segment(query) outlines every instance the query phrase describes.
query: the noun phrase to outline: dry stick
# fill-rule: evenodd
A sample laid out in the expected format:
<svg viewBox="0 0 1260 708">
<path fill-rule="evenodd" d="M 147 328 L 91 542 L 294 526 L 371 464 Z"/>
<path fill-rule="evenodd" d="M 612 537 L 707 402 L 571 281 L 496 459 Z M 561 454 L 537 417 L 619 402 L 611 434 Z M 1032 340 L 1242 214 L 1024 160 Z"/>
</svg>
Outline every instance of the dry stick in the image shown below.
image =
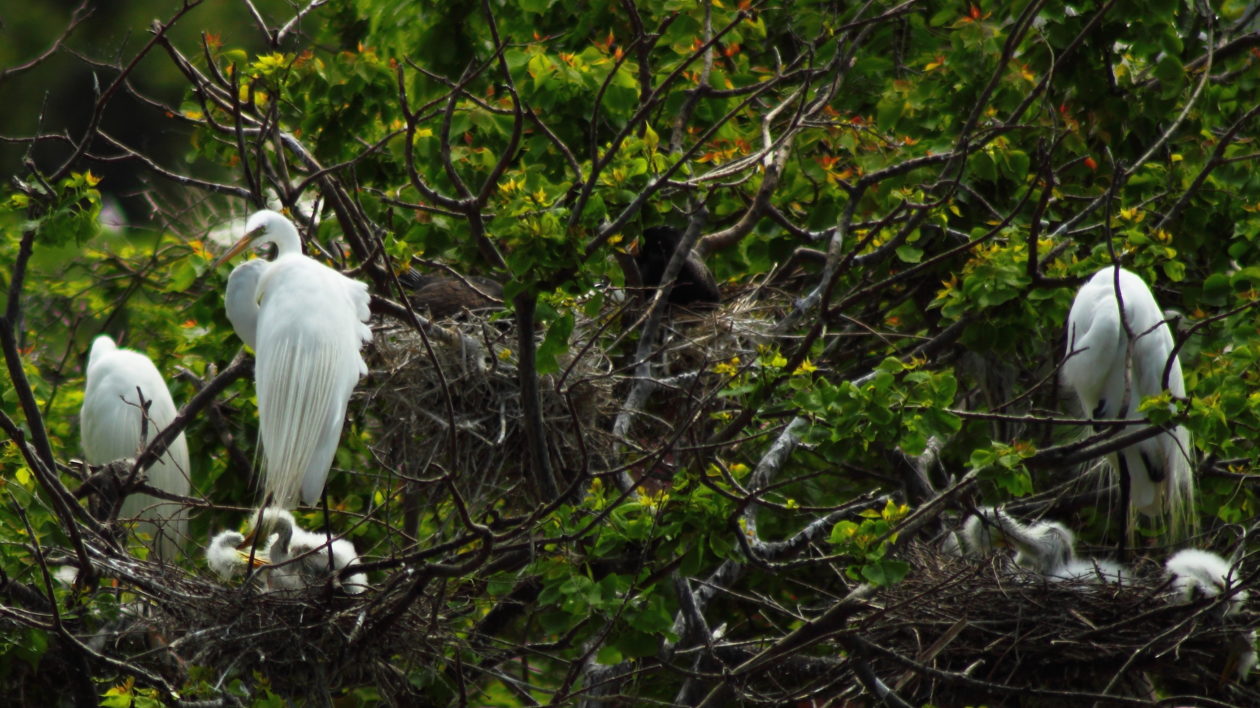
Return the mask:
<svg viewBox="0 0 1260 708">
<path fill-rule="evenodd" d="M 89 0 L 84 0 L 72 11 L 71 18 L 62 32 L 47 49 L 25 63 L 13 66 L 0 70 L 0 82 L 30 70 L 42 63 L 60 50 L 64 43 L 81 22 L 91 15 L 93 10 L 89 8 Z"/>
<path fill-rule="evenodd" d="M 188 11 L 200 4 L 201 0 L 184 0 L 183 5 L 165 24 L 155 20 L 151 29 L 153 35 L 132 59 L 97 98 L 82 137 L 71 154 L 58 169 L 53 172 L 49 181 L 57 182 L 64 178 L 90 145 L 102 118 L 106 107 L 112 97 L 121 87 L 129 75 L 154 47 L 159 45 L 167 31 Z"/>
<path fill-rule="evenodd" d="M 131 474 L 136 474 L 145 469 L 159 458 L 182 432 L 195 416 L 203 410 L 224 390 L 235 381 L 249 375 L 253 370 L 253 358 L 247 356 L 242 348 L 227 367 L 200 390 L 177 414 L 170 424 L 154 436 L 132 465 Z"/>
<path fill-rule="evenodd" d="M 20 518 L 30 539 L 37 564 L 44 582 L 48 610 L 52 619 L 52 628 L 71 648 L 75 648 L 78 643 L 65 626 L 53 589 L 54 585 L 37 535 L 31 525 L 25 510 L 9 490 L 5 490 Z M 86 680 L 90 693 L 90 679 L 85 674 L 74 677 L 82 694 L 83 684 Z M 76 652 L 75 656 L 81 669 L 87 669 L 82 653 Z M 83 571 L 91 578 L 92 572 L 90 567 Z M 147 677 L 147 673 L 137 672 Z"/>
</svg>

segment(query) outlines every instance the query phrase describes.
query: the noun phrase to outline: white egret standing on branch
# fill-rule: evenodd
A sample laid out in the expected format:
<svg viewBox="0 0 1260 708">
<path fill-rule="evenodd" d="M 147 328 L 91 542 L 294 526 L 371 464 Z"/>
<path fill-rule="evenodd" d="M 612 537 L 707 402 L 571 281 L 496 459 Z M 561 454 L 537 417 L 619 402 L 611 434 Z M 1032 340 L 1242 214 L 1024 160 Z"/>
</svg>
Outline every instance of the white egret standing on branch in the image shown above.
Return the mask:
<svg viewBox="0 0 1260 708">
<path fill-rule="evenodd" d="M 1143 398 L 1158 395 L 1165 389 L 1164 372 L 1168 369 L 1167 388 L 1174 397 L 1184 398 L 1186 394 L 1181 366 L 1173 351 L 1174 341 L 1164 315 L 1146 283 L 1135 273 L 1115 267 L 1107 267 L 1095 274 L 1078 292 L 1068 317 L 1067 356 L 1062 368 L 1063 383 L 1075 391 L 1085 414 L 1094 419 L 1143 419 L 1138 407 Z M 1189 432 L 1182 426 L 1129 446 L 1110 456 L 1111 466 L 1127 479 L 1131 508 L 1149 517 L 1165 516 L 1170 536 L 1179 538 L 1192 524 L 1194 493 Z"/>
<path fill-rule="evenodd" d="M 118 348 L 110 337 L 103 335 L 95 338 L 89 358 L 84 398 L 80 414 L 82 444 L 87 461 L 92 464 L 105 464 L 116 460 L 136 457 L 149 442 L 176 418 L 177 410 L 163 378 L 149 357 L 136 351 Z M 187 531 L 187 512 L 179 503 L 161 500 L 146 494 L 130 494 L 123 503 L 119 517 L 147 519 L 137 529 L 152 534 L 152 550 L 164 559 L 175 557 Z M 154 488 L 182 496 L 189 494 L 189 455 L 185 436 L 181 433 L 168 447 L 166 451 L 146 472 L 148 484 Z M 141 396 L 148 407 L 147 413 L 141 406 Z"/>
<path fill-rule="evenodd" d="M 255 376 L 264 460 L 263 497 L 286 509 L 296 505 L 299 491 L 304 502 L 311 505 L 320 497 L 340 437 L 348 401 L 360 376 L 368 372 L 359 350 L 370 339 L 368 287 L 302 254 L 298 231 L 289 220 L 277 212 L 265 210 L 253 214 L 246 223 L 246 235 L 214 264 L 218 266 L 252 244 L 274 243 L 278 251 L 274 260 L 263 265 L 237 267 L 230 279 L 226 295 L 228 313 L 239 336 L 255 348 Z"/>
</svg>

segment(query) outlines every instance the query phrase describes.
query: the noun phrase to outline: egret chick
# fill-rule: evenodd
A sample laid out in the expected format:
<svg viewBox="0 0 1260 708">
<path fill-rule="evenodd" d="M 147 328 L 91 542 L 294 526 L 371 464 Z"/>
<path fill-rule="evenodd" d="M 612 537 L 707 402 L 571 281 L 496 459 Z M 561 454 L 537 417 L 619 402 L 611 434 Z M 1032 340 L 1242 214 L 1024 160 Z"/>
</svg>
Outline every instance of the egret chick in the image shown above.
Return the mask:
<svg viewBox="0 0 1260 708">
<path fill-rule="evenodd" d="M 1086 559 L 1073 559 L 1051 573 L 1051 580 L 1062 580 L 1074 582 L 1089 582 L 1116 583 L 1127 582 L 1133 577 L 1126 567 L 1111 561 L 1100 559 L 1084 558 Z"/>
<path fill-rule="evenodd" d="M 328 539 L 325 535 L 308 532 L 299 526 L 290 512 L 274 507 L 263 510 L 260 527 L 270 534 L 266 552 L 269 562 L 268 583 L 272 590 L 298 590 L 310 586 L 323 584 L 329 577 Z M 331 543 L 333 577 L 336 584 L 349 594 L 359 594 L 368 588 L 366 574 L 355 573 L 338 584 L 339 571 L 360 563 L 353 543 L 346 539 L 335 539 Z M 249 544 L 257 530 L 242 540 L 241 545 Z"/>
<path fill-rule="evenodd" d="M 244 542 L 244 536 L 238 532 L 229 530 L 218 533 L 212 538 L 206 550 L 206 558 L 207 566 L 223 580 L 228 580 L 234 577 L 249 565 L 249 554 L 243 552 L 237 548 Z M 255 557 L 256 564 L 266 563 L 265 557 Z"/>
<path fill-rule="evenodd" d="M 1144 419 L 1138 407 L 1144 398 L 1159 395 L 1164 389 L 1164 370 L 1168 369 L 1167 387 L 1173 396 L 1184 399 L 1186 393 L 1181 366 L 1174 352 L 1174 340 L 1163 313 L 1146 283 L 1137 275 L 1121 268 L 1107 267 L 1095 274 L 1077 293 L 1067 321 L 1067 357 L 1062 366 L 1062 381 L 1076 393 L 1084 413 L 1092 419 Z M 1194 494 L 1189 433 L 1182 425 L 1109 455 L 1112 469 L 1129 479 L 1130 507 L 1147 517 L 1165 516 L 1171 537 L 1178 538 L 1192 526 Z"/>
<path fill-rule="evenodd" d="M 119 348 L 109 336 L 101 335 L 94 340 L 88 362 L 84 397 L 80 415 L 82 447 L 88 463 L 99 465 L 136 456 L 141 449 L 176 418 L 177 410 L 163 378 L 151 360 L 140 352 Z M 160 558 L 173 559 L 187 533 L 187 512 L 179 503 L 160 500 L 147 494 L 130 494 L 123 502 L 119 518 L 144 518 L 137 528 L 152 537 L 151 549 Z M 148 484 L 153 488 L 181 496 L 189 495 L 189 456 L 185 436 L 181 433 L 146 471 Z M 147 413 L 141 408 L 141 396 L 148 407 Z"/>
<path fill-rule="evenodd" d="M 252 244 L 275 243 L 277 256 L 268 266 L 256 266 L 237 275 L 235 288 L 229 283 L 227 297 L 230 317 L 237 332 L 248 345 L 251 333 L 255 352 L 255 376 L 264 462 L 263 497 L 284 508 L 294 508 L 300 495 L 307 505 L 319 500 L 339 441 L 349 399 L 360 377 L 369 371 L 358 350 L 370 340 L 368 287 L 302 254 L 298 232 L 290 220 L 277 212 L 266 210 L 253 214 L 246 223 L 246 235 L 214 264 L 218 266 Z M 249 294 L 249 282 L 258 279 L 252 298 Z"/>
<path fill-rule="evenodd" d="M 998 528 L 981 517 L 991 518 L 995 512 L 991 507 L 979 507 L 980 516 L 972 515 L 968 516 L 961 529 L 947 535 L 944 544 L 944 550 L 948 553 L 966 558 L 977 558 L 987 555 L 1003 542 L 1002 534 Z"/>
<path fill-rule="evenodd" d="M 1173 578 L 1172 587 L 1187 602 L 1191 602 L 1200 597 L 1213 598 L 1228 590 L 1240 582 L 1240 578 L 1234 577 L 1230 563 L 1219 555 L 1205 550 L 1190 548 L 1179 551 L 1167 560 L 1165 567 Z M 1231 616 L 1239 613 L 1248 596 L 1247 591 L 1238 591 L 1228 601 L 1224 616 Z"/>
</svg>

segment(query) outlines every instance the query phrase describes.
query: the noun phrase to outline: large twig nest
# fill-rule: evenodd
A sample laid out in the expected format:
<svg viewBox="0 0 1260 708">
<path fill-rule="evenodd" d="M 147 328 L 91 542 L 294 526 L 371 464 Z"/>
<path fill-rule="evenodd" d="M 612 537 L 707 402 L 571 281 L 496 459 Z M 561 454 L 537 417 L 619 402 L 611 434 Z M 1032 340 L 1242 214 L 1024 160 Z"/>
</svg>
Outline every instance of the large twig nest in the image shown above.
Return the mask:
<svg viewBox="0 0 1260 708">
<path fill-rule="evenodd" d="M 443 321 L 429 333 L 431 352 L 415 329 L 393 325 L 378 329 L 374 342 L 372 381 L 366 385 L 370 408 L 379 424 L 376 453 L 393 468 L 410 478 L 434 478 L 440 469 L 453 474 L 463 495 L 475 506 L 500 499 L 522 483 L 528 453 L 516 358 L 516 334 L 510 321 L 469 316 L 459 321 Z M 602 464 L 611 445 L 598 424 L 614 411 L 611 365 L 599 347 L 583 348 L 584 338 L 594 334 L 594 322 L 580 321 L 575 329 L 568 356 L 560 357 L 560 371 L 540 377 L 543 416 L 554 468 L 568 472 Z"/>
<path fill-rule="evenodd" d="M 1240 705 L 1260 705 L 1260 692 L 1236 679 L 1233 662 L 1250 641 L 1256 618 L 1251 615 L 1221 619 L 1223 606 L 1209 601 L 1186 604 L 1173 600 L 1165 577 L 1157 571 L 1119 583 L 1056 582 L 1012 566 L 1007 559 L 996 555 L 979 561 L 944 555 L 926 546 L 911 549 L 912 571 L 903 582 L 882 594 L 883 609 L 865 618 L 866 637 L 876 645 L 935 670 L 920 672 L 887 656 L 878 659 L 879 675 L 892 678 L 904 697 L 949 705 L 989 701 L 1000 695 L 1012 703 L 1056 705 L 1074 701 L 1070 696 L 1037 695 L 1035 689 L 1079 693 L 1078 701 L 1091 703 L 1097 693 L 1151 699 L 1158 695 L 1193 694 Z"/>
</svg>

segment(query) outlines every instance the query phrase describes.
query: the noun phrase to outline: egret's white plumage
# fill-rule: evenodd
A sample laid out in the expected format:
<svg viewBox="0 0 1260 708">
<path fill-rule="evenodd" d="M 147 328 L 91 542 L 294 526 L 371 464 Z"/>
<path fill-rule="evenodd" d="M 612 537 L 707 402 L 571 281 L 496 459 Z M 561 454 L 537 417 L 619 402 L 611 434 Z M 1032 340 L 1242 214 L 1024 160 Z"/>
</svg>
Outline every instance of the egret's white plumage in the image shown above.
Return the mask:
<svg viewBox="0 0 1260 708">
<path fill-rule="evenodd" d="M 1054 575 L 1075 559 L 1074 550 L 1075 539 L 1071 531 L 1062 524 L 1054 521 L 1043 521 L 1028 525 L 1021 524 L 1002 512 L 996 512 L 995 520 L 1007 543 L 1016 549 L 1015 561 L 1016 565 L 1047 576 Z"/>
<path fill-rule="evenodd" d="M 999 546 L 1015 549 L 1014 564 L 1053 581 L 1083 582 L 1090 583 L 1127 581 L 1131 576 L 1129 570 L 1123 566 L 1107 560 L 1075 557 L 1075 535 L 1063 524 L 1053 521 L 1042 521 L 1025 525 L 1002 510 L 984 507 L 978 509 L 979 515 L 970 517 L 957 537 L 965 555 L 978 556 L 986 553 Z"/>
<path fill-rule="evenodd" d="M 298 525 L 290 512 L 273 507 L 264 510 L 259 528 L 265 530 L 269 536 L 266 553 L 269 564 L 275 567 L 268 570 L 268 583 L 272 590 L 295 590 L 323 583 L 329 576 L 328 538 L 322 534 L 308 532 Z M 343 538 L 333 540 L 331 545 L 333 574 L 347 567 L 360 564 L 353 542 Z M 368 588 L 366 574 L 356 572 L 341 583 L 342 590 L 350 594 L 359 594 Z"/>
<path fill-rule="evenodd" d="M 1173 580 L 1173 589 L 1188 603 L 1200 597 L 1215 597 L 1240 583 L 1241 579 L 1227 560 L 1214 553 L 1200 549 L 1190 548 L 1179 551 L 1166 561 L 1165 567 Z M 1239 591 L 1229 599 L 1225 615 L 1229 616 L 1240 612 L 1248 595 L 1246 591 Z"/>
<path fill-rule="evenodd" d="M 258 304 L 254 342 L 256 355 L 255 374 L 264 460 L 264 496 L 283 508 L 295 507 L 299 492 L 304 502 L 312 505 L 320 496 L 338 443 L 349 398 L 360 376 L 368 372 L 359 350 L 372 336 L 365 323 L 370 316 L 367 286 L 303 255 L 297 230 L 287 218 L 273 211 L 260 211 L 249 217 L 246 236 L 218 261 L 225 261 L 252 243 L 275 243 L 278 252 L 274 261 L 238 276 L 243 289 L 251 277 L 259 277 L 253 300 Z M 249 333 L 248 315 L 241 309 L 242 321 L 232 318 L 238 333 Z"/>
<path fill-rule="evenodd" d="M 244 554 L 237 548 L 244 540 L 244 536 L 238 532 L 229 530 L 221 532 L 212 538 L 206 550 L 206 559 L 208 567 L 222 579 L 227 580 L 237 575 L 248 565 L 249 559 L 248 554 Z"/>
<path fill-rule="evenodd" d="M 1186 393 L 1180 362 L 1173 354 L 1174 340 L 1163 313 L 1147 285 L 1138 275 L 1124 269 L 1108 267 L 1095 274 L 1078 292 L 1068 318 L 1067 358 L 1062 367 L 1063 382 L 1076 393 L 1085 414 L 1097 419 L 1143 419 L 1138 409 L 1143 398 L 1158 395 L 1164 390 L 1163 373 L 1169 367 L 1168 389 L 1174 397 L 1185 397 Z M 1132 508 L 1147 516 L 1165 515 L 1172 536 L 1179 536 L 1191 526 L 1194 495 L 1189 432 L 1182 426 L 1125 448 L 1111 457 L 1113 469 L 1128 469 Z M 1131 359 L 1129 355 L 1130 332 L 1133 336 Z M 1123 300 L 1123 320 L 1119 301 Z"/>
<path fill-rule="evenodd" d="M 1063 566 L 1052 571 L 1048 576 L 1053 580 L 1060 581 L 1098 583 L 1118 583 L 1130 581 L 1132 575 L 1127 568 L 1117 563 L 1101 559 L 1085 558 L 1070 560 Z"/>
<path fill-rule="evenodd" d="M 252 349 L 256 349 L 256 336 L 259 313 L 259 299 L 258 286 L 266 271 L 271 265 L 270 261 L 259 258 L 246 261 L 234 268 L 229 276 L 225 293 L 225 307 L 227 316 L 239 338 Z"/>
<path fill-rule="evenodd" d="M 961 529 L 948 535 L 945 542 L 945 550 L 949 553 L 963 557 L 976 558 L 984 556 L 993 551 L 1001 540 L 1001 532 L 992 524 L 987 522 L 980 517 L 992 518 L 994 510 L 988 507 L 982 507 L 978 509 L 981 516 L 972 515 L 968 516 Z"/>
<path fill-rule="evenodd" d="M 105 464 L 115 460 L 135 457 L 159 432 L 175 419 L 177 411 L 165 382 L 150 358 L 138 352 L 119 348 L 109 336 L 101 335 L 94 341 L 88 362 L 85 393 L 80 415 L 82 445 L 87 461 L 92 464 Z M 175 556 L 187 531 L 187 512 L 180 504 L 141 494 L 131 494 L 123 503 L 120 514 L 124 518 L 138 517 L 147 520 L 138 525 L 138 530 L 148 532 L 154 540 L 151 547 L 160 557 L 169 559 Z M 165 453 L 147 471 L 148 485 L 183 497 L 189 494 L 189 453 L 184 435 L 180 434 L 168 447 Z M 149 404 L 147 425 L 140 404 L 140 395 Z M 142 427 L 146 438 L 141 440 Z"/>
</svg>

